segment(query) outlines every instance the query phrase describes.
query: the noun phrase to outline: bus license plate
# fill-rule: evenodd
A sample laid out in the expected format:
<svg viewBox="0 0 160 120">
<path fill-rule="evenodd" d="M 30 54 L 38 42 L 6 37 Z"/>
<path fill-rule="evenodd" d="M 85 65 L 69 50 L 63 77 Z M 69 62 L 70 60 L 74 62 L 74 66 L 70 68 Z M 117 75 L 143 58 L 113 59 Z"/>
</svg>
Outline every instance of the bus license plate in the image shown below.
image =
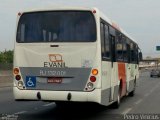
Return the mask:
<svg viewBox="0 0 160 120">
<path fill-rule="evenodd" d="M 50 83 L 58 83 L 58 84 L 62 83 L 62 78 L 55 77 L 51 77 L 50 79 L 49 77 L 47 82 Z"/>
</svg>

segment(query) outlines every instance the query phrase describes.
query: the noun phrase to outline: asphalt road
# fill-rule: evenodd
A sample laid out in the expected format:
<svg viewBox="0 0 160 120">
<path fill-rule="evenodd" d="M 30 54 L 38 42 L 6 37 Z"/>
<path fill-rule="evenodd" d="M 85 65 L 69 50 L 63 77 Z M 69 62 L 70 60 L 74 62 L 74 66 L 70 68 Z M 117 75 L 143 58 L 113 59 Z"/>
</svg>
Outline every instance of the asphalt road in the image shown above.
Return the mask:
<svg viewBox="0 0 160 120">
<path fill-rule="evenodd" d="M 72 104 L 72 105 L 59 108 L 53 103 L 37 101 L 30 101 L 26 102 L 22 101 L 14 101 L 11 87 L 6 87 L 0 88 L 0 120 L 5 120 L 5 118 L 13 118 L 16 120 L 68 120 L 66 119 L 73 120 L 120 120 L 127 119 L 125 115 L 134 114 L 160 114 L 160 82 L 160 78 L 150 78 L 149 76 L 149 72 L 147 71 L 141 74 L 139 83 L 137 87 L 136 88 L 136 93 L 134 97 L 124 97 L 121 101 L 121 105 L 119 109 L 114 109 L 109 106 L 110 107 L 102 107 L 98 105 L 94 104 Z M 160 115 L 159 116 L 156 120 L 160 120 Z"/>
</svg>

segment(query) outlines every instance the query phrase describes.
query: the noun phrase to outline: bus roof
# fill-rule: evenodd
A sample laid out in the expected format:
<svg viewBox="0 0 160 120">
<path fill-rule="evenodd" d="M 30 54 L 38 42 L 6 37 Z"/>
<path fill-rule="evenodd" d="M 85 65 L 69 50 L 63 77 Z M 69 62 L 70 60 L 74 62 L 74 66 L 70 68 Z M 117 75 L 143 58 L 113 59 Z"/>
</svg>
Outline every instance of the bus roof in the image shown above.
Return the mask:
<svg viewBox="0 0 160 120">
<path fill-rule="evenodd" d="M 88 10 L 93 10 L 94 8 L 80 7 L 65 7 L 63 6 L 59 7 L 51 6 L 53 7 L 41 8 L 31 9 L 23 11 L 24 12 L 32 12 L 45 11 L 50 11 L 54 10 L 52 11 L 57 10 L 57 11 L 60 10 L 85 10 L 83 11 Z M 95 8 L 95 9 L 99 10 L 96 8 Z"/>
<path fill-rule="evenodd" d="M 124 32 L 126 31 L 122 29 L 116 22 L 112 20 L 107 17 L 106 18 L 106 14 L 105 16 L 102 12 L 99 11 L 100 17 L 105 20 L 107 21 L 105 22 L 107 22 L 116 29 L 118 30 L 122 33 L 127 37 L 133 41 L 133 42 L 137 42 L 126 32 Z"/>
</svg>

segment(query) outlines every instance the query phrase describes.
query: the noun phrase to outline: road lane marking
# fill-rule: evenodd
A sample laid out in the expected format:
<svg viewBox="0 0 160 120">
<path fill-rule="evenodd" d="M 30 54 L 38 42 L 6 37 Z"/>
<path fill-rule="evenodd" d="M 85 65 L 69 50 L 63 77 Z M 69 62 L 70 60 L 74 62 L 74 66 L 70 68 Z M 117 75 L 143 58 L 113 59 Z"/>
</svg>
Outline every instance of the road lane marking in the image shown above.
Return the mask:
<svg viewBox="0 0 160 120">
<path fill-rule="evenodd" d="M 151 89 L 149 93 L 151 93 L 149 94 L 153 93 L 158 87 L 159 89 L 160 83 L 158 84 L 153 88 Z"/>
<path fill-rule="evenodd" d="M 13 113 L 17 115 L 26 113 L 28 111 L 19 111 L 21 112 Z"/>
<path fill-rule="evenodd" d="M 128 108 L 122 112 L 122 114 L 126 114 L 130 112 L 132 109 L 133 108 Z"/>
<path fill-rule="evenodd" d="M 137 104 L 141 103 L 143 99 L 140 99 L 136 102 L 134 103 Z"/>
<path fill-rule="evenodd" d="M 56 104 L 53 102 L 48 104 L 42 105 L 45 107 L 46 107 Z"/>
<path fill-rule="evenodd" d="M 158 87 L 159 89 L 160 83 L 159 83 L 147 93 L 144 95 L 146 97 L 153 93 Z"/>
<path fill-rule="evenodd" d="M 159 85 L 155 86 L 152 90 L 151 88 L 150 93 L 152 93 L 160 86 Z"/>
</svg>

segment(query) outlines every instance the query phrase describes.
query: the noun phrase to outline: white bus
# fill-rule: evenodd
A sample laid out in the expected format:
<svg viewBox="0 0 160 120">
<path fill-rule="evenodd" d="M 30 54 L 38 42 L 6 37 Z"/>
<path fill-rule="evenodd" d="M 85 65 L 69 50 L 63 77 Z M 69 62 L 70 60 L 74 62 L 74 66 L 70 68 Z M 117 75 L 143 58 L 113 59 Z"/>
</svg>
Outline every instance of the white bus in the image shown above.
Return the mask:
<svg viewBox="0 0 160 120">
<path fill-rule="evenodd" d="M 120 98 L 128 94 L 132 96 L 134 95 L 136 84 L 139 77 L 138 65 L 139 57 L 139 48 L 136 42 L 124 32 L 121 28 L 106 17 L 96 8 L 50 8 L 52 9 L 35 10 L 18 13 L 18 18 L 15 44 L 14 51 L 14 66 L 13 70 L 14 78 L 14 86 L 13 88 L 15 100 L 31 100 L 54 101 L 57 103 L 70 101 L 71 102 L 94 102 L 106 106 L 114 103 L 117 108 L 120 103 Z"/>
</svg>

